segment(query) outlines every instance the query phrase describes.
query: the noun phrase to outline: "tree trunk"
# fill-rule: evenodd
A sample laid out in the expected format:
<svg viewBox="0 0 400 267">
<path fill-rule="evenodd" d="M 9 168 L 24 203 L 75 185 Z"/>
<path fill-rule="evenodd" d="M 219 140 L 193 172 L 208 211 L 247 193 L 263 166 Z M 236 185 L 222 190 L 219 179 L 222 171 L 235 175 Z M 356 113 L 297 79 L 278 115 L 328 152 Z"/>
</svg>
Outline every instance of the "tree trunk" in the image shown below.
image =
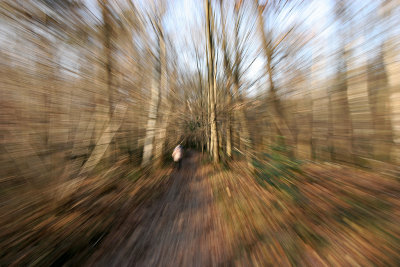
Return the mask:
<svg viewBox="0 0 400 267">
<path fill-rule="evenodd" d="M 163 31 L 160 24 L 159 26 L 160 34 L 160 92 L 164 91 L 164 101 L 165 112 L 162 121 L 158 130 L 158 134 L 155 152 L 155 158 L 157 162 L 157 165 L 161 165 L 162 161 L 163 152 L 163 148 L 165 143 L 166 135 L 166 131 L 169 121 L 170 111 L 170 107 L 171 107 L 170 103 L 166 98 L 167 79 L 166 62 L 166 48 L 163 33 Z"/>
<path fill-rule="evenodd" d="M 106 73 L 106 79 L 108 98 L 108 120 L 110 122 L 113 111 L 113 95 L 114 91 L 113 84 L 113 79 L 112 68 L 113 70 L 112 61 L 112 42 L 111 44 L 112 28 L 110 14 L 108 4 L 108 0 L 98 0 L 100 6 L 102 11 L 103 21 L 103 36 L 104 62 Z M 116 161 L 116 149 L 115 142 L 111 141 L 111 145 L 109 149 L 109 153 L 108 158 L 109 156 L 111 162 Z"/>
<path fill-rule="evenodd" d="M 264 29 L 264 21 L 262 13 L 263 9 L 258 5 L 258 0 L 253 0 L 255 1 L 258 13 L 258 27 L 262 38 L 262 42 L 265 55 L 267 59 L 267 68 L 269 80 L 269 91 L 268 102 L 272 103 L 269 107 L 269 113 L 277 129 L 286 139 L 286 143 L 290 146 L 294 146 L 294 139 L 292 134 L 283 115 L 283 109 L 281 105 L 278 97 L 276 91 L 275 85 L 273 80 L 272 61 L 273 52 L 272 43 L 268 41 Z"/>
<path fill-rule="evenodd" d="M 231 118 L 229 115 L 226 129 L 226 153 L 229 158 L 233 157 L 232 156 L 232 149 L 231 132 Z"/>
<path fill-rule="evenodd" d="M 158 84 L 158 77 L 156 69 L 154 68 L 152 80 L 151 96 L 150 103 L 148 119 L 146 128 L 146 132 L 143 151 L 142 166 L 145 166 L 149 164 L 152 155 L 153 147 L 153 143 L 155 134 L 155 130 L 158 112 L 158 108 L 160 100 L 160 92 Z"/>
<path fill-rule="evenodd" d="M 365 55 L 360 55 L 357 60 L 361 60 L 361 67 L 356 68 L 356 64 L 354 61 L 353 57 L 348 57 L 347 64 L 347 89 L 349 110 L 352 123 L 352 140 L 354 154 L 356 155 L 355 159 L 358 158 L 358 164 L 363 164 L 363 158 L 368 158 L 372 155 L 371 140 L 373 137 L 373 129 L 369 97 L 368 88 L 367 65 L 367 60 Z M 346 48 L 351 51 L 354 50 L 352 46 Z"/>
<path fill-rule="evenodd" d="M 226 135 L 226 155 L 230 158 L 232 155 L 231 128 L 231 117 L 232 117 L 231 113 L 232 97 L 231 93 L 232 75 L 231 66 L 227 49 L 227 38 L 225 28 L 225 20 L 224 11 L 222 5 L 223 1 L 220 1 L 220 5 L 221 21 L 223 40 L 222 38 L 222 47 L 224 55 L 224 63 L 225 73 L 227 74 L 226 91 L 225 93 L 227 110 Z"/>
<path fill-rule="evenodd" d="M 214 66 L 214 58 L 213 35 L 213 27 L 211 22 L 211 18 L 212 14 L 211 5 L 209 0 L 205 0 L 206 18 L 206 22 L 207 26 L 206 33 L 208 45 L 208 56 L 209 60 L 208 65 L 208 80 L 210 100 L 210 112 L 211 134 L 211 138 L 212 154 L 214 163 L 219 163 L 219 150 L 217 124 L 216 96 L 216 80 Z"/>
<path fill-rule="evenodd" d="M 166 83 L 165 76 L 166 61 L 165 56 L 166 50 L 162 27 L 161 26 L 161 20 L 159 17 L 152 21 L 157 31 L 158 44 L 159 52 L 158 58 L 156 61 L 157 66 L 153 68 L 151 95 L 149 113 L 147 125 L 146 129 L 146 133 L 143 152 L 142 167 L 143 167 L 149 164 L 151 157 L 153 153 L 153 145 L 155 137 L 156 130 L 156 126 L 158 115 L 158 110 L 160 105 L 161 93 L 162 88 L 165 88 Z"/>
<path fill-rule="evenodd" d="M 395 44 L 396 40 L 392 39 L 385 43 L 385 47 L 384 60 L 387 71 L 387 75 L 389 91 L 389 101 L 390 111 L 389 115 L 391 121 L 393 138 L 392 139 L 393 144 L 391 150 L 391 161 L 396 164 L 400 164 L 400 99 L 400 66 L 399 62 L 393 59 L 398 58 L 398 50 Z"/>
<path fill-rule="evenodd" d="M 79 174 L 82 178 L 86 176 L 100 161 L 103 157 L 112 141 L 116 133 L 120 127 L 125 117 L 125 114 L 128 106 L 124 103 L 119 103 L 116 107 L 112 116 L 112 118 L 109 122 L 97 143 L 88 160 L 86 161 Z"/>
<path fill-rule="evenodd" d="M 311 83 L 312 111 L 312 149 L 313 159 L 322 160 L 330 160 L 329 145 L 329 133 L 330 117 L 329 108 L 330 104 L 329 100 L 328 89 L 326 85 L 326 81 L 321 78 L 318 73 L 325 68 L 325 57 L 314 57 L 313 62 L 311 73 Z"/>
<path fill-rule="evenodd" d="M 390 111 L 390 106 L 388 78 L 386 67 L 390 69 L 389 62 L 385 65 L 383 51 L 380 51 L 379 56 L 374 61 L 369 64 L 368 71 L 368 90 L 371 109 L 374 134 L 374 142 L 372 142 L 374 159 L 382 161 L 390 162 L 390 153 L 387 152 L 391 150 L 393 145 L 392 142 L 393 141 Z"/>
</svg>

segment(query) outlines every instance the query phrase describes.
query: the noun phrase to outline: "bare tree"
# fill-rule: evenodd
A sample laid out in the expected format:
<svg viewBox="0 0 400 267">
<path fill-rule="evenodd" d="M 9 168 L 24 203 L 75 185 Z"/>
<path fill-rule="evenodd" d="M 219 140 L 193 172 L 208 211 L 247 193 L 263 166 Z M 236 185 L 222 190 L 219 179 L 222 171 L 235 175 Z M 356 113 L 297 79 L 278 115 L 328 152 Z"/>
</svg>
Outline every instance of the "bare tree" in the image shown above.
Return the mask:
<svg viewBox="0 0 400 267">
<path fill-rule="evenodd" d="M 158 111 L 160 103 L 160 97 L 162 88 L 165 88 L 166 81 L 165 80 L 165 72 L 166 64 L 165 57 L 166 51 L 163 28 L 162 27 L 162 22 L 161 22 L 164 11 L 163 7 L 158 15 L 157 13 L 151 20 L 152 25 L 155 30 L 157 36 L 158 48 L 159 53 L 153 70 L 151 90 L 151 95 L 149 112 L 146 129 L 146 134 L 143 153 L 142 166 L 145 166 L 149 164 L 153 151 L 153 147 L 156 128 L 156 124 L 158 116 Z"/>
<path fill-rule="evenodd" d="M 278 41 L 273 41 L 271 35 L 268 36 L 264 29 L 264 23 L 263 12 L 268 3 L 268 2 L 263 6 L 258 4 L 258 0 L 254 0 L 256 7 L 257 11 L 258 23 L 258 29 L 261 36 L 262 42 L 262 47 L 267 61 L 266 66 L 268 77 L 269 84 L 268 107 L 269 113 L 277 130 L 286 138 L 288 145 L 293 146 L 294 142 L 293 136 L 284 117 L 283 108 L 278 97 L 274 81 L 274 78 L 272 60 L 276 49 L 282 41 L 292 30 L 288 30 Z M 274 2 L 269 7 L 273 8 Z"/>
<path fill-rule="evenodd" d="M 206 26 L 206 36 L 208 44 L 208 77 L 209 99 L 210 113 L 211 135 L 211 153 L 215 164 L 219 162 L 219 150 L 217 124 L 217 117 L 216 102 L 217 104 L 216 95 L 216 78 L 214 62 L 214 47 L 213 34 L 212 11 L 210 0 L 205 0 Z"/>
</svg>

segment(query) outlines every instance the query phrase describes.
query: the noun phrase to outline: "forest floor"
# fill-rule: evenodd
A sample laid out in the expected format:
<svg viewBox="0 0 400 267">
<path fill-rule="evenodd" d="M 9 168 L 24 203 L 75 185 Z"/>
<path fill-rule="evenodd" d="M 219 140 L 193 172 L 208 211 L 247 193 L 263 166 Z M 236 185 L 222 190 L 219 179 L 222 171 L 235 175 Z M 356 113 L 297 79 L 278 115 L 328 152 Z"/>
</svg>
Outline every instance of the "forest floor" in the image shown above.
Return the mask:
<svg viewBox="0 0 400 267">
<path fill-rule="evenodd" d="M 221 167 L 215 168 L 204 160 L 199 153 L 189 152 L 183 163 L 181 170 L 174 170 L 171 174 L 168 188 L 156 199 L 131 211 L 124 223 L 107 237 L 86 264 L 94 266 L 293 266 L 368 266 L 372 265 L 385 266 L 393 266 L 400 262 L 400 228 L 397 224 L 400 220 L 400 185 L 398 180 L 351 168 L 332 164 L 305 164 L 298 170 L 287 171 L 279 159 L 280 166 L 258 172 L 258 178 L 254 179 L 246 171 L 245 162 L 236 162 L 227 168 Z"/>
<path fill-rule="evenodd" d="M 77 190 L 56 200 L 53 196 L 55 191 L 51 185 L 47 191 L 41 188 L 7 196 L 8 202 L 0 206 L 0 266 L 237 266 L 398 266 L 400 258 L 400 180 L 398 176 L 387 176 L 373 172 L 331 163 L 300 162 L 278 154 L 264 154 L 265 158 L 254 163 L 255 173 L 249 174 L 246 161 L 233 160 L 215 167 L 198 152 L 188 151 L 183 161 L 181 170 L 174 170 L 168 165 L 150 172 L 133 170 L 129 162 L 123 162 L 84 180 Z"/>
</svg>

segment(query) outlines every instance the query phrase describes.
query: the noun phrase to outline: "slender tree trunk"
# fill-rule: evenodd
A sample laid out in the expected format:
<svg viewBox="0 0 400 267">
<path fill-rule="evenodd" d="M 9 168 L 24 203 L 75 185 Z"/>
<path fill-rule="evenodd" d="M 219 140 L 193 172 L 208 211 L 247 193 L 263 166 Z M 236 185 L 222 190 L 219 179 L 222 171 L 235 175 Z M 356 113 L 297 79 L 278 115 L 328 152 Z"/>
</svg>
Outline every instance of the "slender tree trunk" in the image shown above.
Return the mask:
<svg viewBox="0 0 400 267">
<path fill-rule="evenodd" d="M 231 128 L 231 117 L 232 117 L 231 113 L 232 97 L 231 93 L 232 75 L 231 66 L 229 58 L 229 54 L 227 50 L 227 38 L 225 28 L 225 19 L 223 7 L 222 5 L 223 1 L 220 1 L 221 22 L 223 39 L 222 40 L 222 47 L 224 55 L 224 64 L 225 72 L 227 75 L 226 90 L 225 94 L 227 106 L 226 135 L 226 155 L 230 158 L 232 155 Z"/>
<path fill-rule="evenodd" d="M 37 67 L 38 70 L 41 75 L 37 75 L 42 78 L 40 82 L 42 88 L 43 96 L 43 103 L 44 109 L 40 110 L 43 114 L 43 127 L 41 130 L 43 134 L 44 147 L 47 149 L 49 145 L 50 136 L 51 128 L 51 121 L 50 117 L 52 112 L 51 107 L 52 94 L 53 90 L 54 72 L 53 59 L 54 61 L 54 54 L 52 46 L 50 40 L 41 34 L 39 42 L 40 44 L 38 47 L 39 52 L 43 58 L 41 58 Z"/>
<path fill-rule="evenodd" d="M 107 150 L 113 139 L 116 133 L 120 127 L 125 117 L 127 106 L 125 103 L 119 103 L 114 111 L 112 118 L 109 122 L 97 143 L 95 148 L 92 152 L 89 158 L 85 163 L 80 172 L 80 176 L 86 176 L 100 161 Z"/>
<path fill-rule="evenodd" d="M 109 101 L 109 117 L 111 117 L 113 109 L 113 89 L 112 62 L 111 51 L 112 53 L 111 42 L 111 38 L 112 30 L 110 17 L 108 7 L 108 0 L 101 0 L 101 4 L 103 20 L 103 31 L 104 37 L 103 42 L 105 58 L 106 77 L 108 95 Z"/>
<path fill-rule="evenodd" d="M 389 102 L 390 112 L 389 114 L 391 122 L 392 128 L 392 140 L 393 144 L 391 150 L 391 161 L 395 164 L 400 164 L 400 99 L 400 80 L 399 76 L 400 70 L 400 62 L 393 60 L 398 54 L 398 46 L 395 45 L 396 40 L 392 39 L 385 43 L 384 50 L 384 60 L 387 71 L 387 76 L 389 91 Z"/>
<path fill-rule="evenodd" d="M 326 81 L 321 78 L 317 73 L 321 70 L 325 68 L 326 60 L 325 62 L 325 57 L 314 57 L 313 62 L 311 73 L 312 81 L 311 89 L 312 103 L 312 143 L 313 159 L 324 160 L 330 160 L 329 145 L 329 139 L 330 115 L 330 98 L 327 86 L 326 85 Z"/>
<path fill-rule="evenodd" d="M 171 107 L 170 103 L 167 99 L 166 92 L 167 86 L 167 82 L 166 77 L 167 79 L 166 62 L 166 48 L 163 34 L 163 30 L 160 23 L 159 27 L 160 33 L 160 92 L 163 91 L 165 112 L 163 118 L 162 122 L 160 124 L 157 140 L 155 153 L 155 157 L 157 162 L 157 165 L 161 165 L 162 162 L 163 150 L 166 138 L 166 130 L 169 122 L 170 112 L 170 107 Z"/>
<path fill-rule="evenodd" d="M 352 138 L 353 150 L 356 156 L 354 160 L 358 159 L 358 164 L 362 164 L 365 160 L 362 158 L 369 158 L 372 154 L 371 141 L 370 141 L 373 136 L 373 128 L 368 89 L 367 64 L 366 56 L 361 55 L 357 58 L 361 61 L 361 67 L 356 67 L 357 65 L 349 55 L 347 62 L 347 86 L 348 102 L 350 114 L 350 118 L 352 122 Z M 353 47 L 346 48 L 352 52 Z"/>
<path fill-rule="evenodd" d="M 391 68 L 389 61 L 385 64 L 383 52 L 382 50 L 379 55 L 368 67 L 368 90 L 371 109 L 374 134 L 373 151 L 374 159 L 382 161 L 390 162 L 390 153 L 387 152 L 391 150 L 393 144 L 392 127 L 391 123 L 390 108 L 388 77 L 386 69 L 387 67 Z"/>
<path fill-rule="evenodd" d="M 214 58 L 213 35 L 213 27 L 211 21 L 212 12 L 211 5 L 209 0 L 205 0 L 206 18 L 207 29 L 206 31 L 208 46 L 208 55 L 209 59 L 208 66 L 208 75 L 209 79 L 208 82 L 209 86 L 210 104 L 210 110 L 211 130 L 211 134 L 212 154 L 214 163 L 219 163 L 219 150 L 217 124 L 216 96 L 216 80 L 214 66 Z"/>
<path fill-rule="evenodd" d="M 145 166 L 149 164 L 151 157 L 153 153 L 153 145 L 155 137 L 156 128 L 156 124 L 158 116 L 158 110 L 160 105 L 161 93 L 162 86 L 164 89 L 166 83 L 164 74 L 166 66 L 165 56 L 166 50 L 164 38 L 163 33 L 161 26 L 160 18 L 157 18 L 157 21 L 153 21 L 157 29 L 157 33 L 159 53 L 156 63 L 159 66 L 153 68 L 152 86 L 149 113 L 148 120 L 146 129 L 146 133 L 143 153 L 142 166 Z"/>
<path fill-rule="evenodd" d="M 211 134 L 211 110 L 210 90 L 209 81 L 208 83 L 209 77 L 209 53 L 209 49 L 206 44 L 207 64 L 207 73 L 208 77 L 207 82 L 207 111 L 206 128 L 207 146 L 207 150 L 212 157 L 212 153 Z M 207 23 L 206 25 L 206 32 L 207 30 Z"/>
<path fill-rule="evenodd" d="M 239 146 L 241 150 L 244 143 L 244 153 L 249 166 L 250 170 L 253 170 L 252 159 L 251 153 L 253 148 L 247 123 L 247 121 L 244 110 L 244 104 L 240 95 L 239 88 L 240 90 L 240 84 L 239 73 L 241 61 L 240 49 L 239 44 L 239 20 L 240 22 L 239 14 L 239 10 L 240 6 L 235 7 L 235 33 L 234 37 L 235 49 L 235 58 L 234 65 L 228 65 L 228 73 L 230 78 L 233 82 L 234 96 L 234 102 L 236 106 L 234 109 L 234 116 L 240 130 L 237 134 L 239 135 Z"/>
<path fill-rule="evenodd" d="M 208 129 L 207 123 L 203 120 L 205 120 L 204 111 L 204 104 L 205 100 L 204 97 L 203 84 L 203 80 L 200 65 L 200 58 L 196 49 L 196 64 L 198 77 L 200 96 L 200 105 L 201 113 L 200 120 L 202 131 L 202 135 L 200 138 L 201 151 L 203 155 L 204 145 L 204 137 L 208 140 L 207 129 Z M 208 141 L 207 140 L 207 145 L 208 143 Z"/>
<path fill-rule="evenodd" d="M 159 91 L 157 72 L 155 69 L 154 71 L 152 79 L 151 95 L 149 111 L 148 119 L 146 128 L 146 132 L 144 144 L 143 153 L 142 166 L 145 166 L 149 164 L 152 155 L 153 147 L 153 143 L 155 134 L 155 130 L 158 112 L 158 108 L 160 100 L 160 89 Z"/>
<path fill-rule="evenodd" d="M 113 97 L 114 91 L 113 76 L 112 72 L 113 68 L 112 63 L 112 45 L 111 41 L 112 31 L 112 27 L 109 9 L 108 4 L 108 0 L 98 0 L 100 6 L 102 11 L 103 21 L 103 38 L 104 62 L 106 73 L 106 79 L 108 98 L 108 120 L 110 122 L 113 111 Z M 116 161 L 116 148 L 115 143 L 112 139 L 107 157 L 109 157 L 111 162 Z"/>
<path fill-rule="evenodd" d="M 267 40 L 266 34 L 264 30 L 264 21 L 262 13 L 263 9 L 258 5 L 258 0 L 253 0 L 255 1 L 258 13 L 258 26 L 262 39 L 263 48 L 265 55 L 267 59 L 267 66 L 269 85 L 269 93 L 268 102 L 272 103 L 272 105 L 269 105 L 269 113 L 277 129 L 286 139 L 287 144 L 290 146 L 294 146 L 294 140 L 293 136 L 283 115 L 283 109 L 277 95 L 275 85 L 273 79 L 272 60 L 273 52 L 272 43 Z"/>
<path fill-rule="evenodd" d="M 351 37 L 348 33 L 348 29 L 345 25 L 348 18 L 343 15 L 343 11 L 347 10 L 348 8 L 345 1 L 337 1 L 335 7 L 335 15 L 338 20 L 341 21 L 340 27 L 338 33 L 341 42 L 338 55 L 337 68 L 337 75 L 334 88 L 331 94 L 332 109 L 333 147 L 333 156 L 335 160 L 342 161 L 349 163 L 353 163 L 353 142 L 352 134 L 353 132 L 350 111 L 348 93 L 348 87 L 347 80 L 350 76 L 348 72 L 348 65 L 350 52 L 346 44 Z"/>
<path fill-rule="evenodd" d="M 298 75 L 299 80 L 296 86 L 298 91 L 302 90 L 304 91 L 303 96 L 296 101 L 295 121 L 296 129 L 296 156 L 300 158 L 310 160 L 312 152 L 311 145 L 311 139 L 312 105 L 312 100 L 310 94 L 311 94 L 306 77 L 302 76 L 302 74 Z"/>
<path fill-rule="evenodd" d="M 155 154 L 156 164 L 160 166 L 162 163 L 162 161 L 164 153 L 164 149 L 166 138 L 166 130 L 169 123 L 170 113 L 170 105 L 171 104 L 167 103 L 165 109 L 165 113 L 163 117 L 163 120 L 158 131 L 157 141 L 156 145 Z"/>
<path fill-rule="evenodd" d="M 228 116 L 226 130 L 226 153 L 229 158 L 233 157 L 232 156 L 232 148 L 231 131 L 231 117 L 228 113 Z"/>
</svg>

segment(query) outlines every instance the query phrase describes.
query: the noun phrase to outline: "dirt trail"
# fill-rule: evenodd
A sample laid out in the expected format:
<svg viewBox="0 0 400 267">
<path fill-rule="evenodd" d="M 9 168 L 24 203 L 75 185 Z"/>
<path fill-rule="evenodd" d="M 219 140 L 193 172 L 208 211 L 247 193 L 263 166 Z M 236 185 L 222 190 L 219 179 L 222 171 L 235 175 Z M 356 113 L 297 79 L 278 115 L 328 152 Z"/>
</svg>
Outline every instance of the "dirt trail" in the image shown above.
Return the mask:
<svg viewBox="0 0 400 267">
<path fill-rule="evenodd" d="M 188 152 L 179 171 L 173 171 L 170 187 L 162 196 L 152 203 L 135 211 L 117 231 L 119 233 L 110 233 L 110 238 L 105 240 L 99 253 L 95 254 L 88 264 L 95 266 L 212 266 L 227 263 L 227 253 L 224 249 L 224 232 L 219 217 L 216 212 L 211 186 L 207 177 L 210 167 L 204 166 L 200 169 L 200 154 L 192 152 Z"/>
</svg>

